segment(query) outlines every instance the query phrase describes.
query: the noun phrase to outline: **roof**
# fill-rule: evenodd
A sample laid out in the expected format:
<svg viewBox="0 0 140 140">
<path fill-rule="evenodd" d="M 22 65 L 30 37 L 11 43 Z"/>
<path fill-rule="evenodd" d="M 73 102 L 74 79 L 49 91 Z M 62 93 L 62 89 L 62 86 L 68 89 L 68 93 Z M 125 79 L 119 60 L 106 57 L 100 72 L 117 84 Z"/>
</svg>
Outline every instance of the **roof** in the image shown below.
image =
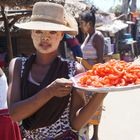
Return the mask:
<svg viewBox="0 0 140 140">
<path fill-rule="evenodd" d="M 64 0 L 0 0 L 0 5 L 14 6 L 21 6 L 28 7 L 32 6 L 35 2 L 43 1 L 47 1 L 50 2 L 48 1 L 52 2 L 56 2 L 61 3 L 59 2 L 64 2 Z"/>
<path fill-rule="evenodd" d="M 31 12 L 32 8 L 32 5 L 36 2 L 41 1 L 45 1 L 59 3 L 64 4 L 64 6 L 67 12 L 71 14 L 75 17 L 77 18 L 80 12 L 84 11 L 85 9 L 90 8 L 89 4 L 81 2 L 80 0 L 4 0 L 0 0 L 0 5 L 7 5 L 6 9 L 5 10 L 7 9 L 7 11 L 5 11 L 7 15 L 7 17 L 9 17 L 21 15 L 23 14 L 22 18 L 17 22 L 24 22 L 29 21 L 29 15 L 28 17 L 24 15 L 25 13 L 30 12 Z M 121 29 L 127 27 L 127 24 L 122 23 L 124 22 L 119 22 L 119 20 L 117 20 L 114 22 L 112 22 L 113 17 L 112 14 L 103 12 L 102 11 L 98 11 L 96 14 L 96 26 L 98 30 L 113 32 L 113 33 L 116 32 Z M 3 22 L 0 22 L 0 30 L 3 29 Z M 11 8 L 9 7 L 12 6 Z M 22 6 L 22 10 L 21 8 Z M 2 21 L 1 19 L 0 21 Z M 121 27 L 120 25 L 121 23 Z M 66 3 L 63 3 L 64 2 Z"/>
<path fill-rule="evenodd" d="M 12 19 L 15 22 L 26 22 L 30 20 L 30 17 L 33 5 L 36 2 L 43 1 L 59 3 L 63 5 L 64 5 L 65 8 L 67 12 L 71 14 L 75 17 L 77 17 L 78 14 L 86 8 L 86 4 L 79 2 L 79 0 L 0 0 L 0 5 L 3 6 L 4 12 L 6 15 L 8 19 L 9 25 L 11 22 L 13 26 Z M 0 16 L 0 31 L 4 31 L 4 20 L 1 14 Z M 10 25 L 10 28 L 8 28 L 12 31 L 14 29 L 14 31 L 18 29 L 17 28 L 12 28 L 14 27 Z"/>
<path fill-rule="evenodd" d="M 123 29 L 127 28 L 128 26 L 128 24 L 127 23 L 123 23 L 125 22 L 121 20 L 117 20 L 113 21 L 113 22 L 109 24 L 105 24 L 99 27 L 97 27 L 97 31 L 98 30 L 111 33 L 114 34 Z"/>
</svg>

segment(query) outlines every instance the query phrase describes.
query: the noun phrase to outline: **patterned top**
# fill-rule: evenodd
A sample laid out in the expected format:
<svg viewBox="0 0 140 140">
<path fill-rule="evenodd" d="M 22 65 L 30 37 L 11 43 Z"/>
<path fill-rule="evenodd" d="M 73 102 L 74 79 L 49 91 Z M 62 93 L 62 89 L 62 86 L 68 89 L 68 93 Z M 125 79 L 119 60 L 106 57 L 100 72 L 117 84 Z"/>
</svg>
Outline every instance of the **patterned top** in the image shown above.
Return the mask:
<svg viewBox="0 0 140 140">
<path fill-rule="evenodd" d="M 33 130 L 28 130 L 24 129 L 24 127 L 22 125 L 20 126 L 21 130 L 22 138 L 23 136 L 24 140 L 49 140 L 53 138 L 57 138 L 56 137 L 62 134 L 68 130 L 72 130 L 72 128 L 71 128 L 69 119 L 70 109 L 71 97 L 70 95 L 69 101 L 67 105 L 67 106 L 62 114 L 58 120 L 53 124 L 49 126 L 47 126 Z M 69 76 L 71 76 L 75 75 L 76 70 L 75 67 L 75 62 L 73 61 L 68 61 L 69 72 Z M 23 73 L 24 65 L 26 60 L 24 57 L 22 60 L 22 64 L 21 75 L 22 77 L 22 71 Z M 34 84 L 36 83 L 31 83 Z M 29 78 L 28 80 L 30 80 Z"/>
<path fill-rule="evenodd" d="M 69 119 L 70 105 L 71 97 L 69 101 L 69 102 L 66 108 L 61 116 L 55 123 L 50 126 L 48 126 L 40 128 L 33 130 L 26 130 L 22 127 L 24 126 L 21 126 L 22 137 L 25 138 L 27 139 L 25 140 L 49 140 L 49 139 L 57 137 L 59 135 L 64 134 L 62 133 L 68 130 L 71 130 Z"/>
<path fill-rule="evenodd" d="M 81 46 L 81 49 L 83 54 L 83 58 L 86 59 L 97 59 L 97 54 L 96 50 L 93 45 L 93 41 L 95 34 L 95 32 L 90 38 L 88 42 L 89 34 L 87 36 L 85 40 Z"/>
</svg>

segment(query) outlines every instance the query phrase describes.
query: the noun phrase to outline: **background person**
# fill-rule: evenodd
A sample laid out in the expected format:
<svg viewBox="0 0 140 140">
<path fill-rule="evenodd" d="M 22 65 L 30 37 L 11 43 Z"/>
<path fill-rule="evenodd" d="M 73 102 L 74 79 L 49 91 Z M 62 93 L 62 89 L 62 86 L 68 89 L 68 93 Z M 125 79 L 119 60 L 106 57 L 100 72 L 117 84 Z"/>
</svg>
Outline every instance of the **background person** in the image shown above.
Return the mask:
<svg viewBox="0 0 140 140">
<path fill-rule="evenodd" d="M 80 27 L 82 32 L 87 35 L 82 45 L 81 44 L 81 49 L 83 54 L 83 58 L 81 58 L 77 57 L 77 60 L 83 64 L 83 65 L 87 70 L 92 68 L 93 65 L 99 63 L 103 63 L 104 61 L 104 37 L 101 32 L 97 31 L 95 28 L 96 19 L 95 14 L 95 10 L 91 8 L 91 10 L 89 10 L 85 11 L 80 14 L 79 19 Z M 102 110 L 101 106 L 99 109 L 90 121 L 89 123 L 94 125 L 94 133 L 92 139 L 93 140 L 98 140 L 98 127 L 100 120 Z M 88 93 L 90 97 L 91 95 L 92 97 L 92 93 Z"/>
<path fill-rule="evenodd" d="M 15 25 L 21 28 L 31 30 L 31 35 L 35 49 L 36 49 L 36 53 L 27 58 L 15 58 L 10 62 L 9 69 L 9 78 L 8 101 L 8 105 L 11 117 L 15 121 L 22 121 L 21 127 L 22 138 L 29 140 L 39 139 L 44 140 L 42 139 L 60 140 L 71 139 L 78 140 L 78 133 L 81 128 L 87 123 L 89 119 L 95 112 L 99 106 L 106 95 L 107 94 L 98 94 L 91 99 L 88 104 L 85 105 L 84 94 L 83 92 L 79 92 L 72 88 L 73 84 L 71 80 L 68 79 L 76 74 L 84 71 L 83 67 L 79 64 L 72 61 L 65 60 L 58 56 L 58 48 L 59 44 L 63 37 L 64 33 L 69 32 L 69 34 L 77 34 L 77 26 L 71 26 L 72 20 L 67 20 L 71 17 L 64 18 L 64 10 L 63 6 L 54 3 L 44 2 L 38 2 L 33 6 L 33 10 L 30 22 Z M 73 23 L 76 23 L 73 18 Z"/>
<path fill-rule="evenodd" d="M 68 34 L 64 34 L 64 40 L 66 43 L 66 45 L 72 52 L 74 60 L 76 57 L 82 57 L 82 53 L 80 44 L 77 38 Z"/>
<path fill-rule="evenodd" d="M 20 130 L 17 124 L 17 123 L 12 121 L 10 116 L 9 115 L 9 114 L 7 106 L 7 93 L 8 87 L 7 78 L 5 74 L 1 68 L 0 69 L 0 139 L 3 140 L 21 140 Z"/>
<path fill-rule="evenodd" d="M 0 67 L 0 109 L 4 109 L 7 108 L 7 91 L 8 87 L 7 80 L 6 76 L 2 69 Z"/>
</svg>

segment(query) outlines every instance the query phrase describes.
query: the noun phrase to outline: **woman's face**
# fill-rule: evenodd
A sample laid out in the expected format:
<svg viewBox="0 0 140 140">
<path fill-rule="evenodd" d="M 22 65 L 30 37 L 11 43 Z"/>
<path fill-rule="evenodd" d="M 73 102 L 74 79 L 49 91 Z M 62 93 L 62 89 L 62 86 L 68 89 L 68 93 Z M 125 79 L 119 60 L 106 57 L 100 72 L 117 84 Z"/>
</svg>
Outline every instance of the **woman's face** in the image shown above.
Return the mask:
<svg viewBox="0 0 140 140">
<path fill-rule="evenodd" d="M 90 26 L 89 22 L 84 22 L 86 21 L 82 20 L 80 22 L 79 28 L 80 27 L 82 32 L 84 33 L 88 33 Z"/>
<path fill-rule="evenodd" d="M 31 38 L 32 36 L 33 43 L 37 51 L 39 51 L 41 53 L 51 53 L 57 50 L 60 42 L 62 40 L 63 36 L 63 32 L 51 31 L 34 30 L 33 30 L 31 33 Z"/>
</svg>

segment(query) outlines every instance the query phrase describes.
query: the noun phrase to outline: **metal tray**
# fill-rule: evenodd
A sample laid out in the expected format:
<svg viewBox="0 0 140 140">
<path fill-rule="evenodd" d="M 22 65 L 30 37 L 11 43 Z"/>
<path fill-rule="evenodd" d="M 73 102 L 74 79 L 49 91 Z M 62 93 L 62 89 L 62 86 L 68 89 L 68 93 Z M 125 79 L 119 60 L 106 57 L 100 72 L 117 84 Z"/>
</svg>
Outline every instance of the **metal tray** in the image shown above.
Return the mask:
<svg viewBox="0 0 140 140">
<path fill-rule="evenodd" d="M 114 86 L 110 87 L 104 87 L 98 88 L 90 86 L 86 87 L 80 86 L 78 85 L 78 81 L 81 77 L 85 75 L 85 73 L 81 73 L 73 77 L 71 77 L 71 79 L 73 82 L 73 87 L 80 90 L 89 91 L 100 93 L 104 93 L 116 91 L 123 91 L 135 89 L 140 88 L 140 84 L 136 85 L 121 86 L 117 87 Z"/>
</svg>

